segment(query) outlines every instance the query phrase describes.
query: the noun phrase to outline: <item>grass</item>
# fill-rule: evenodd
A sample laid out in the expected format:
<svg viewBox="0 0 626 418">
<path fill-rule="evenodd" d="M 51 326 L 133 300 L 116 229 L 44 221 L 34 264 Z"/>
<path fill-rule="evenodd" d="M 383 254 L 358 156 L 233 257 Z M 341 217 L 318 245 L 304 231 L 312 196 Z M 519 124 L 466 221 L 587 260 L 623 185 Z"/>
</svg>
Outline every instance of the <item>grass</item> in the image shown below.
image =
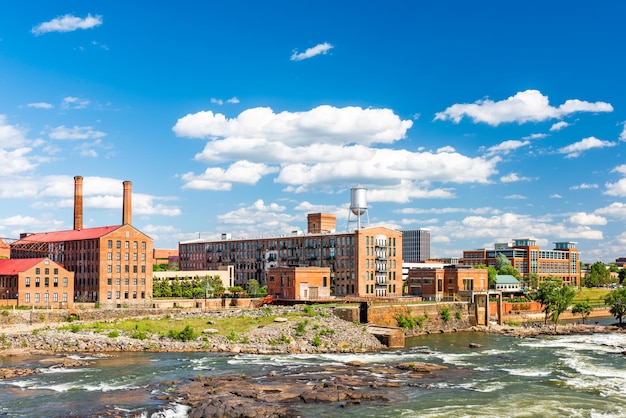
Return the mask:
<svg viewBox="0 0 626 418">
<path fill-rule="evenodd" d="M 124 331 L 127 335 L 131 335 L 135 333 L 148 333 L 166 336 L 181 332 L 186 326 L 199 331 L 206 328 L 212 328 L 218 330 L 218 334 L 228 337 L 233 334 L 238 335 L 244 334 L 260 326 L 266 326 L 273 323 L 275 317 L 269 315 L 268 317 L 248 318 L 243 317 L 225 318 L 221 319 L 215 318 L 211 318 L 213 324 L 207 324 L 207 318 L 187 318 L 183 321 L 169 318 L 155 319 L 129 319 L 121 321 L 107 323 L 99 322 L 81 325 L 83 328 L 101 332 L 105 329 L 107 330 Z"/>
<path fill-rule="evenodd" d="M 609 293 L 612 289 L 598 288 L 587 288 L 583 287 L 574 297 L 573 303 L 581 302 L 589 299 L 589 303 L 593 306 L 605 306 L 604 301 L 605 295 Z"/>
</svg>

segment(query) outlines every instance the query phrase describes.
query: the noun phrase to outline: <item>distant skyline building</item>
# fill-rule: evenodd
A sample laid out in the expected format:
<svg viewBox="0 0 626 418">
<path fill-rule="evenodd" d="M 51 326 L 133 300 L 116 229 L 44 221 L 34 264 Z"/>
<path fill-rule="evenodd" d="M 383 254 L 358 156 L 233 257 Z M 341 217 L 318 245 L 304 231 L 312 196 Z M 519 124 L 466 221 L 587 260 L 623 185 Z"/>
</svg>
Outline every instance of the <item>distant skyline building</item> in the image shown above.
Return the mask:
<svg viewBox="0 0 626 418">
<path fill-rule="evenodd" d="M 460 263 L 469 266 L 484 265 L 492 267 L 496 267 L 498 254 L 502 254 L 507 257 L 513 267 L 525 278 L 530 274 L 537 274 L 540 280 L 553 276 L 563 279 L 566 284 L 580 285 L 581 274 L 579 263 L 581 258 L 574 242 L 555 242 L 553 250 L 543 250 L 538 247 L 535 239 L 524 238 L 522 239 L 514 239 L 512 243 L 495 243 L 493 249 L 484 249 L 464 250 Z"/>
<path fill-rule="evenodd" d="M 431 253 L 431 245 L 430 230 L 424 229 L 417 229 L 415 230 L 405 230 L 401 231 L 403 236 L 403 262 L 412 263 L 422 262 L 430 259 Z"/>
</svg>

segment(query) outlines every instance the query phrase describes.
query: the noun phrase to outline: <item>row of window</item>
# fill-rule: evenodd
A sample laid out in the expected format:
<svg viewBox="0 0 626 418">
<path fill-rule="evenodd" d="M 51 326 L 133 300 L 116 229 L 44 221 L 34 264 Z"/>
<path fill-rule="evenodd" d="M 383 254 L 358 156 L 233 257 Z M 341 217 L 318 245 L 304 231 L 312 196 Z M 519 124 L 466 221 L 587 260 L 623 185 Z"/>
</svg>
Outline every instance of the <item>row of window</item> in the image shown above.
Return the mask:
<svg viewBox="0 0 626 418">
<path fill-rule="evenodd" d="M 113 296 L 113 292 L 108 290 L 107 295 L 107 299 L 111 300 Z M 115 295 L 115 299 L 121 299 L 121 292 L 116 290 Z M 132 292 L 132 297 L 133 299 L 137 299 L 138 293 L 135 291 Z M 124 299 L 129 299 L 129 292 L 127 291 L 125 292 L 124 293 Z M 141 295 L 140 297 L 141 299 L 145 299 L 145 291 L 143 291 L 139 294 Z"/>
<path fill-rule="evenodd" d="M 117 286 L 121 286 L 121 279 L 117 277 L 115 281 Z M 141 278 L 141 282 L 140 280 L 141 285 L 145 286 L 146 282 L 146 278 Z M 125 278 L 124 281 L 125 286 L 130 284 L 130 282 L 129 278 Z M 107 281 L 107 285 L 112 286 L 112 278 L 108 278 Z M 138 280 L 137 278 L 133 278 L 133 285 L 137 285 L 138 284 Z"/>
<path fill-rule="evenodd" d="M 31 285 L 31 278 L 29 277 L 25 277 L 25 287 L 30 287 Z M 49 287 L 50 283 L 50 278 L 45 276 L 44 281 L 44 287 Z M 35 277 L 35 287 L 40 287 L 41 282 L 40 277 Z M 58 277 L 53 277 L 53 287 L 58 287 L 59 280 Z M 68 279 L 67 277 L 63 277 L 63 287 L 68 287 Z"/>
<path fill-rule="evenodd" d="M 118 239 L 115 243 L 115 248 L 117 249 L 121 249 L 122 245 L 122 241 Z M 107 243 L 107 248 L 112 250 L 113 246 L 113 240 L 108 240 Z M 132 245 L 133 250 L 137 250 L 138 248 L 138 241 L 134 241 L 133 240 Z M 124 241 L 124 249 L 130 249 L 130 241 Z M 146 242 L 142 241 L 141 244 L 141 248 L 144 252 L 146 249 Z"/>
<path fill-rule="evenodd" d="M 49 275 L 50 273 L 50 268 L 46 268 L 48 267 L 44 268 L 44 273 L 45 275 Z M 36 269 L 35 267 L 35 274 L 39 275 L 40 273 L 41 275 L 41 270 L 38 266 Z M 54 268 L 53 270 L 53 274 L 56 275 L 60 274 L 59 273 L 59 269 L 58 268 Z"/>
<path fill-rule="evenodd" d="M 134 273 L 138 273 L 138 269 L 142 273 L 146 273 L 146 266 L 142 264 L 140 270 L 137 265 L 133 265 L 132 268 L 132 272 Z M 128 265 L 124 265 L 124 273 L 130 273 L 130 266 Z M 111 265 L 107 265 L 107 273 L 112 273 L 113 271 L 113 266 Z M 116 265 L 115 267 L 116 273 L 121 273 L 121 265 Z"/>
<path fill-rule="evenodd" d="M 107 260 L 112 261 L 113 259 L 113 252 L 107 252 Z M 124 261 L 129 261 L 130 259 L 130 253 L 126 252 L 124 254 Z M 121 253 L 117 251 L 115 257 L 116 261 L 121 261 Z M 132 253 L 133 255 L 133 261 L 137 261 L 138 259 L 138 254 L 136 253 Z M 141 253 L 141 261 L 146 261 L 146 255 L 145 253 Z"/>
<path fill-rule="evenodd" d="M 33 296 L 34 296 L 33 301 L 35 303 L 40 303 L 43 295 L 43 302 L 48 304 L 49 300 L 49 293 L 47 292 L 42 294 L 38 293 L 34 293 Z M 31 303 L 31 293 L 24 293 L 24 299 L 25 303 Z M 59 302 L 59 293 L 54 292 L 52 295 L 52 302 Z M 68 293 L 62 293 L 62 302 L 68 302 Z"/>
</svg>

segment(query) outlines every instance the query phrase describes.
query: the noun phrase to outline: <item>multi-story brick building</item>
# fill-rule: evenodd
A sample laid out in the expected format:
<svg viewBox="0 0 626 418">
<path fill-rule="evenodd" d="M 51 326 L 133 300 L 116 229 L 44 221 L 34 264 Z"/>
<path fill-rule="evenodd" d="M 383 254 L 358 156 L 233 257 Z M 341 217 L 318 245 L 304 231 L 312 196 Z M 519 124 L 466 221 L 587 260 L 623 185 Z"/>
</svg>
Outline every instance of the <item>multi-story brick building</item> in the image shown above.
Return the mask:
<svg viewBox="0 0 626 418">
<path fill-rule="evenodd" d="M 549 276 L 555 276 L 563 279 L 565 283 L 579 286 L 581 278 L 579 253 L 574 242 L 556 242 L 553 250 L 541 250 L 536 244 L 536 239 L 515 239 L 512 245 L 508 243 L 498 243 L 494 245 L 494 249 L 487 249 L 465 250 L 459 264 L 473 266 L 482 264 L 495 267 L 498 255 L 501 254 L 507 257 L 513 267 L 525 278 L 532 273 L 538 274 L 540 280 Z"/>
<path fill-rule="evenodd" d="M 74 230 L 29 234 L 22 234 L 19 240 L 11 244 L 11 259 L 47 257 L 74 273 L 74 291 L 73 300 L 79 302 L 98 302 L 108 306 L 143 304 L 152 297 L 152 271 L 153 239 L 131 226 L 132 214 L 131 202 L 132 184 L 128 181 L 123 182 L 123 195 L 122 224 L 117 226 L 108 226 L 83 229 L 82 198 L 82 177 L 76 176 L 75 181 Z"/>
<path fill-rule="evenodd" d="M 67 270 L 57 263 L 47 258 L 33 258 L 31 259 L 0 259 L 0 298 L 5 299 L 6 305 L 13 301 L 17 306 L 64 308 L 71 308 L 73 304 L 74 284 L 74 273 Z"/>
<path fill-rule="evenodd" d="M 449 265 L 449 266 L 430 268 L 426 267 L 412 268 L 408 270 L 408 276 L 407 281 L 408 293 L 413 296 L 420 296 L 427 300 L 441 300 L 445 298 L 454 298 L 462 292 L 477 291 L 484 291 L 488 289 L 488 273 L 487 269 L 473 268 Z"/>
<path fill-rule="evenodd" d="M 389 296 L 402 296 L 402 232 L 384 227 L 368 227 L 340 233 L 335 232 L 336 215 L 316 213 L 308 215 L 308 233 L 295 233 L 287 236 L 235 239 L 224 233 L 221 240 L 206 240 L 198 239 L 179 243 L 179 261 L 181 270 L 215 270 L 222 265 L 235 265 L 235 285 L 245 285 L 250 279 L 257 279 L 262 285 L 267 283 L 267 272 L 269 268 L 281 266 L 290 267 L 303 267 L 307 266 L 330 267 L 331 279 L 330 285 L 332 294 L 338 296 L 382 297 Z"/>
</svg>

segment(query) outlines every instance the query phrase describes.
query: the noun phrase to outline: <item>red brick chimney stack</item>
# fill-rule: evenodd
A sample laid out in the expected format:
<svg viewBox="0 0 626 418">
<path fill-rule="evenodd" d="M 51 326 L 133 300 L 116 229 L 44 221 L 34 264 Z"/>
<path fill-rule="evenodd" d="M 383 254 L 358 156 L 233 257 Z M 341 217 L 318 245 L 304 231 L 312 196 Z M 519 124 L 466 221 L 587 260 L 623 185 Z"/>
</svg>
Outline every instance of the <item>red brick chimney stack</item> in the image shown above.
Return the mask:
<svg viewBox="0 0 626 418">
<path fill-rule="evenodd" d="M 132 222 L 132 181 L 123 181 L 123 214 L 122 225 L 130 225 Z"/>
<path fill-rule="evenodd" d="M 75 176 L 74 179 L 75 184 L 74 197 L 74 230 L 79 230 L 83 229 L 83 176 Z"/>
</svg>

